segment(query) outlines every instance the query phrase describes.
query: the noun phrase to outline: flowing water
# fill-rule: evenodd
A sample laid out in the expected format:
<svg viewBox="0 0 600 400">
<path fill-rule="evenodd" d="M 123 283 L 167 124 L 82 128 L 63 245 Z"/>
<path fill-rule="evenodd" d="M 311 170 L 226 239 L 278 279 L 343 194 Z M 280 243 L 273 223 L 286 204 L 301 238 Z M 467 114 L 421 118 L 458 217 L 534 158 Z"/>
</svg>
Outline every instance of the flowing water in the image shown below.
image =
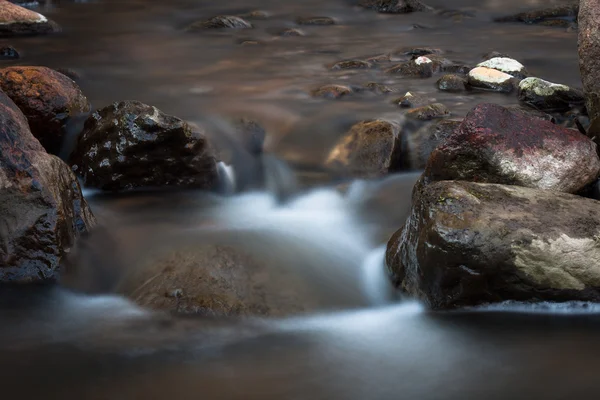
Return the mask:
<svg viewBox="0 0 600 400">
<path fill-rule="evenodd" d="M 236 139 L 221 121 L 230 117 L 248 116 L 257 119 L 268 130 L 266 152 L 290 163 L 291 171 L 282 163 L 254 159 L 232 160 L 237 176 L 252 163 L 266 168 L 266 190 L 224 196 L 202 193 L 138 193 L 126 196 L 111 196 L 85 191 L 97 217 L 120 242 L 114 248 L 91 235 L 82 260 L 91 275 L 67 283 L 78 292 L 52 286 L 0 289 L 0 388 L 10 398 L 103 399 L 393 399 L 577 399 L 598 398 L 597 370 L 600 366 L 600 309 L 594 304 L 538 305 L 506 304 L 448 313 L 427 312 L 421 305 L 395 298 L 389 289 L 382 266 L 386 239 L 401 226 L 410 206 L 410 191 L 419 171 L 392 176 L 378 181 L 337 182 L 320 168 L 329 149 L 351 124 L 363 118 L 399 115 L 391 100 L 409 90 L 423 93 L 446 104 L 458 119 L 480 101 L 515 104 L 515 96 L 478 92 L 451 94 L 436 92 L 433 81 L 390 77 L 379 71 L 330 71 L 325 66 L 342 59 L 372 56 L 407 47 L 441 47 L 451 59 L 468 64 L 478 63 L 482 55 L 495 49 L 521 61 L 534 76 L 580 87 L 576 53 L 576 33 L 552 27 L 491 23 L 493 17 L 565 1 L 492 0 L 429 1 L 432 6 L 464 11 L 463 18 L 429 14 L 383 15 L 359 9 L 345 0 L 233 0 L 223 3 L 206 0 L 136 0 L 52 1 L 40 5 L 40 10 L 63 26 L 65 32 L 54 36 L 0 40 L 0 45 L 12 44 L 21 51 L 22 59 L 4 64 L 37 64 L 72 69 L 80 75 L 78 82 L 95 108 L 123 99 L 137 99 L 200 125 L 209 126 L 214 140 L 236 155 Z M 141 308 L 118 294 L 114 283 L 135 264 L 159 251 L 212 242 L 239 247 L 273 270 L 283 269 L 307 282 L 320 302 L 311 313 L 281 318 L 235 318 L 166 315 Z M 266 10 L 271 17 L 253 21 L 257 29 L 197 34 L 181 32 L 189 22 L 219 14 L 243 13 L 255 9 Z M 325 83 L 362 85 L 368 82 L 384 83 L 398 92 L 388 95 L 362 93 L 337 101 L 310 98 L 309 91 Z M 296 16 L 324 15 L 336 18 L 338 25 L 302 27 L 305 37 L 280 37 L 276 32 L 294 26 Z M 107 286 L 90 278 L 107 272 Z M 300 180 L 299 186 L 291 185 L 293 174 Z"/>
</svg>

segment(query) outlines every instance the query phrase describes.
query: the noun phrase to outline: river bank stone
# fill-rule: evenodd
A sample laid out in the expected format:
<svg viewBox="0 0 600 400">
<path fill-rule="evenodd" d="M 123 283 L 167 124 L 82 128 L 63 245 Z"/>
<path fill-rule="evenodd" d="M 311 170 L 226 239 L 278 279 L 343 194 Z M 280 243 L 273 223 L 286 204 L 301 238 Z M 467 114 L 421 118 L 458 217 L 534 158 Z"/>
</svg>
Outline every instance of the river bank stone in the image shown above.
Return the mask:
<svg viewBox="0 0 600 400">
<path fill-rule="evenodd" d="M 514 79 L 511 75 L 495 69 L 484 67 L 477 67 L 468 72 L 468 82 L 469 86 L 479 89 L 508 93 L 513 91 L 514 87 Z"/>
<path fill-rule="evenodd" d="M 383 13 L 408 13 L 420 11 L 432 11 L 433 9 L 422 2 L 418 0 L 360 0 L 358 4 L 361 7 L 374 10 Z"/>
<path fill-rule="evenodd" d="M 419 93 L 408 92 L 403 96 L 392 101 L 392 102 L 400 107 L 405 108 L 419 107 L 424 106 L 431 103 L 431 99 L 427 96 Z"/>
<path fill-rule="evenodd" d="M 600 169 L 600 161 L 596 153 L 596 145 L 588 138 L 576 130 L 568 129 L 540 119 L 530 117 L 495 104 L 481 104 L 468 113 L 458 129 L 439 147 L 432 153 L 424 173 L 424 182 L 444 180 L 460 180 L 515 185 L 561 192 L 575 193 L 597 179 Z"/>
<path fill-rule="evenodd" d="M 414 192 L 412 213 L 403 228 L 394 234 L 388 244 L 386 262 L 393 283 L 408 295 L 421 299 L 434 309 L 445 309 L 511 300 L 536 302 L 541 301 L 600 301 L 600 247 L 598 243 L 600 220 L 600 202 L 573 195 L 513 186 L 452 181 L 441 181 L 420 188 Z"/>
<path fill-rule="evenodd" d="M 518 90 L 518 100 L 539 110 L 546 111 L 567 111 L 577 106 L 583 106 L 585 101 L 583 92 L 565 85 L 552 83 L 538 78 L 533 77 L 524 79 L 519 83 Z"/>
<path fill-rule="evenodd" d="M 26 118 L 12 100 L 0 91 L 0 242 L 0 283 L 33 283 L 57 279 L 60 262 L 79 235 L 86 232 L 95 224 L 95 220 L 83 197 L 77 180 L 67 165 L 55 156 L 47 154 L 39 142 L 30 132 Z"/>
<path fill-rule="evenodd" d="M 482 67 L 491 68 L 503 72 L 512 76 L 519 79 L 523 79 L 527 77 L 528 73 L 524 66 L 519 62 L 511 58 L 503 57 L 493 57 L 477 64 L 477 67 Z"/>
<path fill-rule="evenodd" d="M 328 155 L 325 165 L 333 170 L 352 176 L 363 177 L 375 177 L 394 171 L 405 169 L 408 162 L 406 150 L 401 133 L 401 128 L 399 124 L 393 121 L 381 120 L 359 121 L 342 137 Z"/>
<path fill-rule="evenodd" d="M 191 32 L 199 31 L 207 29 L 248 29 L 253 28 L 252 24 L 242 18 L 236 16 L 226 15 L 219 15 L 221 16 L 216 16 L 204 21 L 198 21 L 191 24 L 186 28 L 186 31 Z"/>
<path fill-rule="evenodd" d="M 449 117 L 450 112 L 446 106 L 440 103 L 434 103 L 424 106 L 423 106 L 409 110 L 406 114 L 407 117 L 423 121 L 428 121 L 433 119 Z"/>
<path fill-rule="evenodd" d="M 436 82 L 436 86 L 439 90 L 449 92 L 460 92 L 465 91 L 467 82 L 466 79 L 461 76 L 453 74 L 445 74 Z"/>
<path fill-rule="evenodd" d="M 49 20 L 43 15 L 33 11 L 7 1 L 0 1 L 0 37 L 25 36 L 40 35 L 59 32 L 61 27 L 53 21 Z"/>
<path fill-rule="evenodd" d="M 216 184 L 218 177 L 215 156 L 206 136 L 203 132 L 194 131 L 190 125 L 176 117 L 164 114 L 155 107 L 135 101 L 121 101 L 96 111 L 86 120 L 84 128 L 71 159 L 72 169 L 83 179 L 84 185 L 104 190 L 119 191 L 147 187 L 172 187 L 210 189 Z"/>
<path fill-rule="evenodd" d="M 68 77 L 54 70 L 44 67 L 16 66 L 0 69 L 0 87 L 17 105 L 27 117 L 31 131 L 49 153 L 56 154 L 60 152 L 66 132 L 66 125 L 72 117 L 90 112 L 90 104 L 76 83 Z"/>
</svg>

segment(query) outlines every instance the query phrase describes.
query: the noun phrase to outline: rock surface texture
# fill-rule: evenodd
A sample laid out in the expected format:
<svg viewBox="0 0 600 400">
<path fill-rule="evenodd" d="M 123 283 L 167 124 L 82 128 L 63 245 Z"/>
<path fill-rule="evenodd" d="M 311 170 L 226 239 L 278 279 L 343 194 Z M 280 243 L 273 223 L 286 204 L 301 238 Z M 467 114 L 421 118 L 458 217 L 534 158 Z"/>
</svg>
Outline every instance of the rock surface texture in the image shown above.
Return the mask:
<svg viewBox="0 0 600 400">
<path fill-rule="evenodd" d="M 0 37 L 25 36 L 32 35 L 47 34 L 60 31 L 60 27 L 54 22 L 49 20 L 44 16 L 38 13 L 5 0 L 0 0 Z"/>
<path fill-rule="evenodd" d="M 552 83 L 538 78 L 531 77 L 524 79 L 519 83 L 518 92 L 518 97 L 520 101 L 529 105 L 538 110 L 545 111 L 567 111 L 575 107 L 584 105 L 584 94 L 579 90 L 571 88 L 565 85 Z"/>
<path fill-rule="evenodd" d="M 66 132 L 66 125 L 71 117 L 80 115 L 89 112 L 90 104 L 76 83 L 68 77 L 54 70 L 44 67 L 19 66 L 0 69 L 0 88 L 13 100 L 26 116 L 32 132 L 48 152 L 54 154 L 59 154 Z"/>
<path fill-rule="evenodd" d="M 428 303 L 433 309 L 444 309 L 510 300 L 525 301 L 566 301 L 571 300 L 600 301 L 600 202 L 572 195 L 512 186 L 449 181 L 441 181 L 425 186 L 415 192 L 412 212 L 404 227 L 396 233 L 388 243 L 386 263 L 394 283 L 405 292 Z"/>
<path fill-rule="evenodd" d="M 588 134 L 591 137 L 600 137 L 600 29 L 597 22 L 600 21 L 600 6 L 596 0 L 581 0 L 579 14 L 579 34 L 578 41 L 579 63 L 585 97 L 586 106 L 589 116 L 591 125 Z"/>
<path fill-rule="evenodd" d="M 493 104 L 481 104 L 468 113 L 458 129 L 439 147 L 432 153 L 424 173 L 424 181 L 458 180 L 515 185 L 561 192 L 575 193 L 596 179 L 600 171 L 600 161 L 596 153 L 596 145 L 588 138 L 576 130 L 568 129 L 540 119 Z"/>
<path fill-rule="evenodd" d="M 214 153 L 204 133 L 193 131 L 190 125 L 178 118 L 164 114 L 156 108 L 136 101 L 121 101 L 113 104 L 97 111 L 88 118 L 71 160 L 72 169 L 83 179 L 86 186 L 115 191 L 146 187 L 162 187 L 166 186 L 207 189 L 211 188 L 217 183 L 218 175 Z"/>
<path fill-rule="evenodd" d="M 77 180 L 67 165 L 58 158 L 45 152 L 37 139 L 31 134 L 25 117 L 14 103 L 4 93 L 0 93 L 0 283 L 28 283 L 52 280 L 58 277 L 58 271 L 61 260 L 74 242 L 77 236 L 89 230 L 96 222 L 83 197 Z"/>
</svg>

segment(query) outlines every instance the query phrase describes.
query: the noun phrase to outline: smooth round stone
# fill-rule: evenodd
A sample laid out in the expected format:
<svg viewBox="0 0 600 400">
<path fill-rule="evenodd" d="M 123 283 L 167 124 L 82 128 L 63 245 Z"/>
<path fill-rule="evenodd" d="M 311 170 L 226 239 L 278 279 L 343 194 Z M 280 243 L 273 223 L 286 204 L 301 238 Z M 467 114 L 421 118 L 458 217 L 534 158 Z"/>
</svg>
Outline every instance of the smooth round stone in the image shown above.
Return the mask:
<svg viewBox="0 0 600 400">
<path fill-rule="evenodd" d="M 505 57 L 495 57 L 477 64 L 478 67 L 484 67 L 494 69 L 508 74 L 521 79 L 525 78 L 527 74 L 525 67 L 519 62 L 513 59 Z"/>
<path fill-rule="evenodd" d="M 468 77 L 468 83 L 471 87 L 499 92 L 510 92 L 514 89 L 513 76 L 495 69 L 484 67 L 476 67 L 469 72 Z"/>
</svg>

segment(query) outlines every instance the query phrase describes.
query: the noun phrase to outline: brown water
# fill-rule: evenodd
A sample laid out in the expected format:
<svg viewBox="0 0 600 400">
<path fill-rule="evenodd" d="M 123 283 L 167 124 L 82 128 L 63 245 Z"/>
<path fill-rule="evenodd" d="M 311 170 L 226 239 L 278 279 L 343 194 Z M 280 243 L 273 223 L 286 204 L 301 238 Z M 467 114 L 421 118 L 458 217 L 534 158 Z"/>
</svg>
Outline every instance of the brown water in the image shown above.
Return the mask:
<svg viewBox="0 0 600 400">
<path fill-rule="evenodd" d="M 136 245 L 159 232 L 165 246 L 177 246 L 183 228 L 188 241 L 237 243 L 271 266 L 289 269 L 310 282 L 321 284 L 333 304 L 349 292 L 368 306 L 281 319 L 230 319 L 168 316 L 141 309 L 119 296 L 74 294 L 59 288 L 0 288 L 0 389 L 7 398 L 94 399 L 450 399 L 596 399 L 600 388 L 596 376 L 600 363 L 600 308 L 589 304 L 526 306 L 507 304 L 491 309 L 453 313 L 428 313 L 415 303 L 386 304 L 381 276 L 381 246 L 392 231 L 400 227 L 408 208 L 413 175 L 399 175 L 382 182 L 356 183 L 345 197 L 332 188 L 301 192 L 294 201 L 281 206 L 266 192 L 223 198 L 188 192 L 174 197 L 157 194 L 127 198 L 90 197 L 95 213 L 117 234 L 128 236 L 128 261 L 141 257 L 147 247 Z M 575 33 L 560 28 L 492 23 L 491 18 L 536 6 L 565 3 L 560 1 L 494 0 L 430 1 L 430 5 L 472 12 L 474 16 L 460 20 L 432 14 L 383 15 L 359 9 L 342 0 L 232 0 L 227 2 L 180 0 L 111 0 L 82 2 L 48 1 L 40 10 L 63 26 L 65 32 L 54 36 L 0 40 L 0 45 L 12 44 L 22 52 L 22 60 L 2 64 L 32 64 L 71 68 L 81 75 L 79 83 L 95 108 L 123 99 L 139 100 L 186 119 L 203 124 L 215 116 L 253 116 L 268 129 L 267 150 L 295 164 L 318 165 L 338 137 L 356 120 L 400 113 L 389 101 L 407 91 L 422 92 L 446 104 L 459 119 L 479 101 L 516 104 L 515 95 L 475 92 L 456 95 L 436 92 L 433 79 L 409 79 L 385 75 L 381 70 L 332 72 L 325 65 L 344 59 L 376 55 L 407 47 L 425 46 L 444 49 L 448 58 L 471 65 L 491 50 L 507 53 L 522 62 L 534 76 L 579 87 Z M 257 8 L 273 15 L 265 20 L 254 20 L 255 30 L 187 34 L 181 31 L 189 22 L 219 14 L 241 13 Z M 337 101 L 310 98 L 309 91 L 323 83 L 360 84 L 380 82 L 398 90 L 390 95 L 362 93 Z M 302 27 L 305 37 L 280 37 L 274 34 L 304 15 L 327 15 L 339 21 L 335 26 Z M 117 249 L 100 247 L 92 255 L 101 267 L 109 268 Z M 221 228 L 218 232 L 203 229 L 216 221 Z M 246 39 L 258 40 L 258 45 L 239 45 Z"/>
</svg>

